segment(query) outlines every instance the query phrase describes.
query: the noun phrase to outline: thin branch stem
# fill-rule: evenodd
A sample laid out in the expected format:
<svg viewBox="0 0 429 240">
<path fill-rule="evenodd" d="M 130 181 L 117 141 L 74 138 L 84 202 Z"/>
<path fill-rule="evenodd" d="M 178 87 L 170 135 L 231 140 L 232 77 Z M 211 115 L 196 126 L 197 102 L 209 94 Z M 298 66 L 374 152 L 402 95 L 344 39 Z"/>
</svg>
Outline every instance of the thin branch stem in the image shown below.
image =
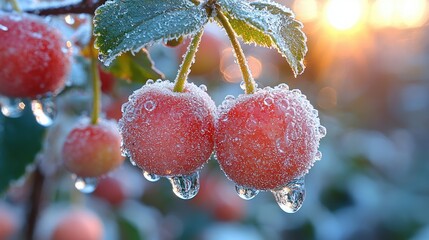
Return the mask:
<svg viewBox="0 0 429 240">
<path fill-rule="evenodd" d="M 47 8 L 39 9 L 26 10 L 26 12 L 43 16 L 50 15 L 74 14 L 80 14 L 82 13 L 89 14 L 93 15 L 95 11 L 99 6 L 103 5 L 106 1 L 107 0 L 93 0 L 95 1 L 82 0 L 81 2 L 68 5 L 51 7 Z"/>
<path fill-rule="evenodd" d="M 94 47 L 94 41 L 91 41 L 89 47 L 91 59 L 89 60 L 91 61 L 90 68 L 91 76 L 93 91 L 93 101 L 91 117 L 91 124 L 95 124 L 94 125 L 98 123 L 99 115 L 101 107 L 101 83 L 98 68 L 98 60 Z"/>
<path fill-rule="evenodd" d="M 195 55 L 196 53 L 203 34 L 203 30 L 202 30 L 196 34 L 189 45 L 186 53 L 184 57 L 178 73 L 176 77 L 175 84 L 173 91 L 178 92 L 183 92 L 191 67 L 194 61 Z"/>
<path fill-rule="evenodd" d="M 246 94 L 250 94 L 254 93 L 256 89 L 255 84 L 255 82 L 253 78 L 250 70 L 248 66 L 247 61 L 240 45 L 240 44 L 237 39 L 234 31 L 232 27 L 227 18 L 222 12 L 219 5 L 216 5 L 216 11 L 217 17 L 224 28 L 225 29 L 235 53 L 235 55 L 241 71 L 245 85 L 245 92 Z"/>
<path fill-rule="evenodd" d="M 17 12 L 22 12 L 21 8 L 20 8 L 18 3 L 17 0 L 9 0 L 9 2 L 12 6 L 13 10 Z"/>
</svg>

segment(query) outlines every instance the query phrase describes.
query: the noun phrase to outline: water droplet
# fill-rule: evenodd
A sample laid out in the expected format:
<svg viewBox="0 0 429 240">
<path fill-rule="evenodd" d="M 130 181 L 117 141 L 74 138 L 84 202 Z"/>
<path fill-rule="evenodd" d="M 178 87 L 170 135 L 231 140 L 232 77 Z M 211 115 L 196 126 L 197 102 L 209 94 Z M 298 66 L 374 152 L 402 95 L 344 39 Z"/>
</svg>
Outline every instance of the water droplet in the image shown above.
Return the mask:
<svg viewBox="0 0 429 240">
<path fill-rule="evenodd" d="M 245 200 L 250 200 L 254 198 L 259 192 L 259 190 L 254 189 L 241 186 L 237 185 L 235 186 L 236 190 L 236 191 L 240 198 L 241 198 Z"/>
<path fill-rule="evenodd" d="M 0 99 L 1 111 L 4 116 L 12 118 L 17 118 L 21 116 L 25 108 L 25 104 L 21 101 L 21 99 L 16 98 L 14 99 L 0 96 Z"/>
<path fill-rule="evenodd" d="M 95 190 L 98 183 L 98 178 L 93 178 L 89 177 L 87 178 L 79 177 L 75 177 L 75 184 L 74 184 L 76 189 L 83 193 L 91 193 Z"/>
<path fill-rule="evenodd" d="M 324 126 L 320 125 L 318 128 L 319 137 L 321 138 L 326 136 L 327 132 L 327 130 Z"/>
<path fill-rule="evenodd" d="M 54 103 L 51 98 L 43 98 L 45 99 L 33 100 L 31 102 L 31 106 L 32 110 L 37 122 L 41 125 L 46 127 L 51 125 L 56 115 L 56 107 Z"/>
<path fill-rule="evenodd" d="M 156 108 L 156 103 L 154 101 L 150 100 L 149 100 L 144 103 L 144 107 L 147 111 L 151 112 L 152 111 Z"/>
<path fill-rule="evenodd" d="M 4 26 L 5 25 L 0 24 L 0 30 L 3 31 L 8 31 L 8 27 Z"/>
<path fill-rule="evenodd" d="M 265 97 L 263 101 L 266 106 L 268 106 L 272 105 L 274 101 L 273 98 L 269 97 Z"/>
<path fill-rule="evenodd" d="M 317 151 L 315 157 L 315 159 L 313 160 L 317 161 L 321 160 L 323 155 L 322 156 L 322 152 L 321 151 Z"/>
<path fill-rule="evenodd" d="M 146 81 L 146 85 L 150 85 L 154 83 L 154 80 L 150 79 Z"/>
<path fill-rule="evenodd" d="M 225 98 L 226 101 L 231 101 L 235 100 L 235 97 L 232 95 L 227 95 Z"/>
<path fill-rule="evenodd" d="M 129 159 L 130 163 L 134 166 L 137 166 L 136 162 L 130 157 Z"/>
<path fill-rule="evenodd" d="M 205 92 L 207 92 L 207 90 L 208 90 L 206 85 L 202 84 L 198 87 Z"/>
<path fill-rule="evenodd" d="M 246 85 L 244 81 L 243 80 L 240 84 L 240 88 L 243 90 L 247 89 L 246 88 Z"/>
<path fill-rule="evenodd" d="M 152 174 L 148 172 L 143 170 L 143 175 L 145 178 L 147 180 L 151 182 L 155 182 L 159 180 L 160 180 L 160 176 L 156 175 L 157 174 Z"/>
<path fill-rule="evenodd" d="M 161 79 L 157 79 L 156 82 L 157 84 L 158 82 L 158 84 L 162 82 L 162 80 Z"/>
<path fill-rule="evenodd" d="M 199 172 L 195 172 L 195 173 L 189 175 L 175 176 L 169 178 L 170 181 L 172 186 L 172 189 L 176 196 L 180 198 L 185 200 L 193 198 L 198 192 L 200 187 L 199 178 Z"/>
<path fill-rule="evenodd" d="M 285 83 L 282 83 L 278 85 L 277 88 L 284 90 L 289 90 L 289 86 Z"/>
<path fill-rule="evenodd" d="M 294 213 L 298 211 L 301 207 L 303 203 L 305 196 L 305 192 L 304 177 L 302 177 L 297 179 L 293 180 L 285 185 L 285 186 L 272 191 L 276 201 L 282 210 L 288 213 Z"/>
<path fill-rule="evenodd" d="M 73 25 L 75 22 L 75 20 L 73 16 L 72 15 L 68 15 L 66 16 L 65 17 L 65 22 L 70 25 Z"/>
</svg>

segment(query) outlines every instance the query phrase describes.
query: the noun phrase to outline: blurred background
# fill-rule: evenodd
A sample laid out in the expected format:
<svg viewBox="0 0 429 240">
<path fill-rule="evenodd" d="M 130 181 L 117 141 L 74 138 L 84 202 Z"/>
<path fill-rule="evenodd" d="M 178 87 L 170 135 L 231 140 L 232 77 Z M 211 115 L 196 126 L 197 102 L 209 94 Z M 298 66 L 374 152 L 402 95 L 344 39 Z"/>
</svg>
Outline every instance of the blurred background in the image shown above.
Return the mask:
<svg viewBox="0 0 429 240">
<path fill-rule="evenodd" d="M 47 174 L 36 231 L 38 239 L 46 239 L 56 218 L 66 209 L 83 208 L 94 213 L 101 219 L 105 239 L 332 239 L 405 239 L 422 240 L 429 238 L 429 0 L 276 0 L 294 11 L 297 19 L 303 22 L 308 41 L 305 73 L 295 79 L 287 62 L 276 50 L 243 45 L 250 67 L 259 87 L 274 86 L 283 83 L 302 91 L 319 111 L 321 122 L 327 129 L 327 135 L 321 142 L 322 160 L 317 162 L 306 177 L 306 198 L 302 207 L 297 213 L 287 214 L 278 207 L 271 193 L 263 192 L 250 201 L 241 200 L 235 192 L 234 184 L 226 179 L 215 160 L 211 159 L 201 172 L 202 180 L 200 192 L 194 199 L 186 201 L 175 197 L 166 178 L 152 184 L 145 180 L 138 169 L 128 163 L 110 175 L 111 181 L 116 181 L 120 193 L 114 194 L 119 200 L 103 192 L 102 182 L 95 194 L 82 195 L 75 190 L 70 174 Z M 236 96 L 242 93 L 240 86 L 241 75 L 224 32 L 214 24 L 208 24 L 189 80 L 207 86 L 208 92 L 219 106 L 227 94 Z M 26 225 L 28 201 L 34 174 L 13 185 L 3 197 L 3 206 L 15 216 L 16 229 Z M 148 48 L 156 67 L 170 79 L 174 80 L 186 43 L 173 48 L 159 44 Z M 141 85 L 115 80 L 114 93 L 107 92 L 104 103 L 106 117 L 119 119 L 121 102 L 125 102 L 129 93 Z M 61 98 L 66 99 L 69 94 L 74 101 L 72 108 L 85 109 L 85 93 L 74 94 L 70 91 Z M 71 78 L 78 85 L 85 86 L 84 68 L 77 67 Z M 67 23 L 67 18 L 80 19 L 86 17 L 68 15 L 61 19 Z M 20 239 L 22 233 L 13 233 L 11 239 Z M 110 192 L 115 186 L 107 183 Z M 0 123 L 8 120 L 1 116 Z M 45 163 L 47 170 L 51 163 Z"/>
</svg>

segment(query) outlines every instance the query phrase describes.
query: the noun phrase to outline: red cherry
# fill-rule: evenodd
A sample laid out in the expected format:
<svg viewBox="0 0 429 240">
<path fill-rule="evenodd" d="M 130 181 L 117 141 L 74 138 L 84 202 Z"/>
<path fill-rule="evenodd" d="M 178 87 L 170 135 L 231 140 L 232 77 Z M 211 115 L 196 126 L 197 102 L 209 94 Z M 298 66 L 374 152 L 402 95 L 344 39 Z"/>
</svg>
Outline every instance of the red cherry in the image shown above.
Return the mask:
<svg viewBox="0 0 429 240">
<path fill-rule="evenodd" d="M 106 177 L 100 179 L 94 192 L 94 195 L 106 201 L 112 205 L 114 206 L 118 206 L 127 198 L 124 188 L 119 180 L 113 177 Z"/>
<path fill-rule="evenodd" d="M 102 68 L 103 67 L 98 66 L 98 68 L 101 84 L 101 89 L 103 93 L 108 93 L 112 92 L 115 86 L 115 79 L 113 75 Z"/>
<path fill-rule="evenodd" d="M 259 190 L 272 190 L 283 186 L 294 179 L 305 175 L 318 157 L 318 148 L 320 139 L 325 133 L 319 133 L 320 122 L 317 113 L 305 97 L 297 90 L 289 91 L 287 85 L 283 84 L 278 87 L 259 90 L 254 94 L 240 95 L 237 100 L 226 99 L 220 109 L 215 136 L 216 152 L 219 163 L 226 175 L 238 185 Z"/>
<path fill-rule="evenodd" d="M 214 147 L 214 137 L 215 105 L 207 93 L 192 83 L 187 83 L 184 92 L 173 92 L 174 83 L 167 81 L 159 81 L 151 85 L 151 81 L 132 94 L 129 101 L 123 105 L 123 116 L 119 122 L 125 150 L 131 159 L 144 171 L 161 176 L 173 176 L 190 174 L 196 171 L 209 159 Z"/>
<path fill-rule="evenodd" d="M 0 202 L 0 239 L 10 239 L 13 234 L 16 233 L 17 228 L 18 230 L 18 225 L 16 217 L 13 212 L 9 209 L 10 207 L 4 203 Z"/>
<path fill-rule="evenodd" d="M 118 131 L 116 123 L 108 120 L 100 119 L 97 125 L 91 125 L 88 118 L 84 118 L 68 135 L 65 142 L 62 150 L 63 162 L 66 168 L 80 177 L 97 177 L 103 175 L 119 166 L 123 162 L 124 158 L 121 154 L 120 146 L 121 142 L 121 138 Z"/>
<path fill-rule="evenodd" d="M 51 239 L 54 240 L 73 240 L 77 239 L 82 240 L 101 240 L 103 237 L 103 226 L 102 222 L 99 217 L 92 213 L 88 211 L 84 210 L 80 210 L 74 209 L 67 212 L 58 221 L 52 234 Z"/>
<path fill-rule="evenodd" d="M 40 18 L 35 16 L 10 13 L 0 13 L 0 94 L 9 97 L 30 97 L 32 98 L 50 93 L 58 93 L 64 86 L 66 77 L 70 66 L 69 51 L 65 44 L 61 34 L 55 29 L 49 26 Z"/>
</svg>

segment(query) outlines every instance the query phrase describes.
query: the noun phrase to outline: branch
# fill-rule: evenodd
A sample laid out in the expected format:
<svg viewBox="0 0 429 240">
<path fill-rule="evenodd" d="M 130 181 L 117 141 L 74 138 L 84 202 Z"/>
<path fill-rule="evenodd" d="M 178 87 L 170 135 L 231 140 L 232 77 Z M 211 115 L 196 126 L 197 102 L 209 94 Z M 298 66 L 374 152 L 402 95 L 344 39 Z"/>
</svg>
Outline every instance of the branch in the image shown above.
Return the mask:
<svg viewBox="0 0 429 240">
<path fill-rule="evenodd" d="M 73 14 L 79 14 L 84 13 L 93 15 L 95 11 L 99 6 L 103 5 L 106 1 L 107 0 L 82 0 L 81 2 L 72 4 L 71 5 L 57 6 L 39 9 L 25 10 L 25 12 L 42 16 L 51 15 Z"/>
</svg>

